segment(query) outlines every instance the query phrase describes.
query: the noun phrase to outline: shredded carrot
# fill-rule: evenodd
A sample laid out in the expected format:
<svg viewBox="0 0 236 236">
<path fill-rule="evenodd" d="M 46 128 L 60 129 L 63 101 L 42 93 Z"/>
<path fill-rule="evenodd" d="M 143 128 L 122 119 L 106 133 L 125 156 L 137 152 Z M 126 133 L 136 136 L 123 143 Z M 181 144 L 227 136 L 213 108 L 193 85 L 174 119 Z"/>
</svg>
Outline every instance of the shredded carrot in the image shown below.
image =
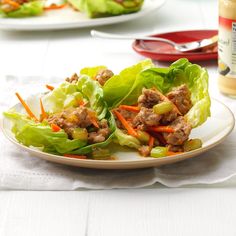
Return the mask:
<svg viewBox="0 0 236 236">
<path fill-rule="evenodd" d="M 55 132 L 59 132 L 61 129 L 58 125 L 54 124 L 51 124 L 52 131 Z"/>
<path fill-rule="evenodd" d="M 23 106 L 30 117 L 36 121 L 38 121 L 37 117 L 35 116 L 29 107 L 22 98 L 19 94 L 20 93 L 15 93 L 17 97 Z"/>
<path fill-rule="evenodd" d="M 39 121 L 43 121 L 43 120 L 48 118 L 48 116 L 46 112 L 45 111 L 44 107 L 43 106 L 42 100 L 40 97 L 40 102 L 41 116 L 41 120 Z"/>
<path fill-rule="evenodd" d="M 168 151 L 167 154 L 167 156 L 171 156 L 181 154 L 185 152 L 176 152 Z"/>
<path fill-rule="evenodd" d="M 64 8 L 67 4 L 62 4 L 60 5 L 54 4 L 49 5 L 51 6 L 45 7 L 44 6 L 44 10 L 55 10 Z"/>
<path fill-rule="evenodd" d="M 140 110 L 141 109 L 137 106 L 122 105 L 120 105 L 119 108 L 125 110 L 133 112 L 137 112 L 137 114 Z"/>
<path fill-rule="evenodd" d="M 93 125 L 97 128 L 99 128 L 99 125 L 96 118 L 95 117 L 91 117 L 91 121 Z"/>
<path fill-rule="evenodd" d="M 50 85 L 46 85 L 48 84 L 45 85 L 47 89 L 52 90 L 50 91 L 54 90 L 54 87 Z"/>
<path fill-rule="evenodd" d="M 158 94 L 163 101 L 167 101 L 172 103 L 175 110 L 179 115 L 183 115 L 182 114 L 177 107 L 169 98 L 164 95 L 158 90 L 154 87 L 153 88 Z"/>
<path fill-rule="evenodd" d="M 174 133 L 175 131 L 172 127 L 168 126 L 159 126 L 155 127 L 149 127 L 150 130 L 156 132 L 161 132 L 170 133 Z"/>
<path fill-rule="evenodd" d="M 82 100 L 78 100 L 77 102 L 79 105 L 80 106 L 84 106 L 85 104 L 86 103 Z"/>
<path fill-rule="evenodd" d="M 62 156 L 72 158 L 83 159 L 87 159 L 87 156 L 81 155 L 69 154 L 65 154 Z"/>
<path fill-rule="evenodd" d="M 149 146 L 150 151 L 152 148 L 153 148 L 155 139 L 154 137 L 150 135 L 148 144 Z"/>
<path fill-rule="evenodd" d="M 20 4 L 14 1 L 10 0 L 4 0 L 3 3 L 8 4 L 16 8 L 19 8 L 20 6 Z"/>
<path fill-rule="evenodd" d="M 114 111 L 114 112 L 116 116 L 122 124 L 126 129 L 128 132 L 128 134 L 133 135 L 131 136 L 137 137 L 137 133 L 133 128 L 121 114 L 121 113 L 115 110 Z"/>
</svg>

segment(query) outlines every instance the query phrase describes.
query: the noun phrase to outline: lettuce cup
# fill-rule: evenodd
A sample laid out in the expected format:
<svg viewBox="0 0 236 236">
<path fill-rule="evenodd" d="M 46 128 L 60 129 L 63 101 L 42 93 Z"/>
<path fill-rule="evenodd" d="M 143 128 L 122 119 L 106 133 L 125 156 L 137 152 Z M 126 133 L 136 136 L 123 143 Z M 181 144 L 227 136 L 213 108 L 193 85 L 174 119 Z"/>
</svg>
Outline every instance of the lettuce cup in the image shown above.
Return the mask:
<svg viewBox="0 0 236 236">
<path fill-rule="evenodd" d="M 188 139 L 192 129 L 204 123 L 210 115 L 210 98 L 208 92 L 208 75 L 206 70 L 197 65 L 191 63 L 186 59 L 180 59 L 172 64 L 169 68 L 158 68 L 153 65 L 151 61 L 147 60 L 124 70 L 118 75 L 114 76 L 107 81 L 104 86 L 104 97 L 111 110 L 112 110 L 116 120 L 117 129 L 115 133 L 116 141 L 120 145 L 138 149 L 142 156 L 160 157 L 170 155 L 178 154 L 186 151 L 190 151 L 201 147 L 202 143 L 200 139 Z"/>
<path fill-rule="evenodd" d="M 27 113 L 18 113 L 13 110 L 4 113 L 5 116 L 13 122 L 12 131 L 19 142 L 26 146 L 32 146 L 49 153 L 79 158 L 92 158 L 97 157 L 104 158 L 109 157 L 108 151 L 103 149 L 112 141 L 115 129 L 115 123 L 112 115 L 108 109 L 103 97 L 103 91 L 98 82 L 85 75 L 76 76 L 76 74 L 55 88 L 47 86 L 53 90 L 41 96 L 40 100 L 35 97 L 37 103 L 40 104 L 40 111 L 36 112 L 41 115 L 35 115 L 21 97 L 17 94 Z"/>
<path fill-rule="evenodd" d="M 95 0 L 97 1 L 91 0 L 68 0 L 68 1 L 75 9 L 80 11 L 86 13 L 88 17 L 93 18 L 118 15 L 124 14 L 127 14 L 139 11 L 141 9 L 143 2 L 143 0 Z"/>
</svg>

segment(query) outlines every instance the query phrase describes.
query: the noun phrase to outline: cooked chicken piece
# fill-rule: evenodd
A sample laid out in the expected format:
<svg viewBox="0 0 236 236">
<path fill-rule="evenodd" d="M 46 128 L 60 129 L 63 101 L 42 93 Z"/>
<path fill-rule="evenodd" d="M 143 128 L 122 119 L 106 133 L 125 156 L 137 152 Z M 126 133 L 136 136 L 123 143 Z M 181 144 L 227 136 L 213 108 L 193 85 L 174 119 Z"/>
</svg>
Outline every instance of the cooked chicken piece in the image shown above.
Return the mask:
<svg viewBox="0 0 236 236">
<path fill-rule="evenodd" d="M 104 70 L 100 70 L 99 72 L 95 77 L 96 80 L 103 86 L 106 82 L 106 81 L 110 79 L 114 74 L 111 70 L 107 69 L 102 69 Z"/>
<path fill-rule="evenodd" d="M 159 103 L 159 102 L 163 100 L 161 99 L 160 95 L 157 93 L 158 92 L 152 89 L 148 89 L 144 88 L 142 91 L 142 95 L 139 96 L 138 101 L 138 105 L 141 107 L 151 108 L 155 105 Z"/>
<path fill-rule="evenodd" d="M 133 125 L 139 129 L 143 130 L 146 129 L 147 126 L 156 126 L 158 125 L 160 120 L 162 116 L 157 114 L 153 112 L 153 109 L 149 109 L 149 108 L 142 107 L 140 111 L 136 117 L 135 117 L 133 121 Z"/>
<path fill-rule="evenodd" d="M 191 127 L 186 121 L 183 116 L 179 116 L 177 119 L 172 122 L 170 126 L 176 131 L 173 133 L 163 133 L 163 136 L 168 144 L 175 145 L 182 145 L 188 138 L 191 131 Z"/>
<path fill-rule="evenodd" d="M 167 96 L 170 100 L 171 101 L 175 104 L 183 116 L 185 114 L 191 109 L 192 105 L 191 98 L 191 94 L 187 86 L 185 85 L 181 85 L 173 90 L 167 94 Z"/>
</svg>

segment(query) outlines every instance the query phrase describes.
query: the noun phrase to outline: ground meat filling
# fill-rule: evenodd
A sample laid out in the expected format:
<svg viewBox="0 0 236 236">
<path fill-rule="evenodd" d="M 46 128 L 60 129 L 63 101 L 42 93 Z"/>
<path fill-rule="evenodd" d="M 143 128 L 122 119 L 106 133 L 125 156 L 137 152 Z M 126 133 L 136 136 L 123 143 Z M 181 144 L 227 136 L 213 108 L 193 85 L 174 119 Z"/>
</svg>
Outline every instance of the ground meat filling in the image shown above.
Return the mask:
<svg viewBox="0 0 236 236">
<path fill-rule="evenodd" d="M 99 72 L 95 77 L 96 80 L 103 86 L 106 82 L 106 81 L 110 79 L 114 74 L 111 70 L 107 69 L 102 69 L 104 70 L 100 70 Z"/>
<path fill-rule="evenodd" d="M 187 86 L 186 85 L 182 85 L 176 88 L 172 91 L 167 94 L 167 96 L 171 102 L 172 101 L 175 104 L 183 116 L 184 115 L 192 108 L 191 96 L 190 92 Z"/>
<path fill-rule="evenodd" d="M 144 88 L 142 91 L 142 95 L 140 95 L 138 99 L 138 103 L 139 107 L 151 108 L 155 105 L 159 103 L 159 102 L 162 101 L 161 97 L 160 96 L 156 91 L 152 89 L 148 89 Z"/>
<path fill-rule="evenodd" d="M 110 133 L 108 125 L 107 120 L 103 119 L 100 123 L 100 129 L 97 130 L 99 131 L 94 132 L 90 132 L 88 138 L 88 142 L 91 143 L 97 143 L 105 141 L 109 134 Z"/>
<path fill-rule="evenodd" d="M 141 130 L 149 133 L 155 140 L 153 147 L 162 146 L 167 147 L 168 151 L 177 152 L 183 152 L 183 145 L 186 140 L 188 140 L 191 130 L 191 126 L 188 124 L 183 115 L 187 113 L 192 106 L 191 100 L 190 99 L 191 95 L 186 85 L 183 85 L 176 88 L 172 91 L 167 94 L 168 95 L 163 95 L 158 91 L 154 89 L 148 89 L 144 88 L 141 95 L 138 98 L 138 108 L 140 109 L 138 112 L 134 110 L 129 111 L 120 109 L 123 107 L 121 107 L 117 110 L 132 127 L 135 130 Z M 155 112 L 157 112 L 153 107 L 158 104 L 160 104 L 167 101 L 171 101 L 173 103 L 173 107 L 170 111 L 160 115 Z M 151 149 L 146 143 L 141 141 L 142 145 L 139 149 L 139 153 L 143 156 L 150 156 Z M 160 132 L 154 130 L 159 126 L 168 126 L 174 129 L 174 133 Z M 117 127 L 121 129 L 125 129 L 120 121 L 116 118 Z"/>
<path fill-rule="evenodd" d="M 78 81 L 79 77 L 76 73 L 74 74 L 69 78 L 66 78 L 66 81 L 70 83 L 76 83 Z"/>
<path fill-rule="evenodd" d="M 93 123 L 92 119 L 96 116 L 95 112 L 88 108 L 84 107 L 78 107 L 76 108 L 70 108 L 56 114 L 54 114 L 48 118 L 48 123 L 51 124 L 55 124 L 59 126 L 61 128 L 67 133 L 69 138 L 72 139 L 72 135 L 73 131 L 77 128 L 88 128 L 93 127 Z M 100 128 L 94 128 L 94 130 L 90 132 L 88 130 L 88 142 L 91 143 L 96 143 L 105 141 L 108 136 L 110 132 L 107 121 L 104 119 L 99 122 L 98 121 L 99 127 Z"/>
<path fill-rule="evenodd" d="M 191 126 L 188 124 L 183 116 L 180 116 L 169 125 L 176 131 L 173 133 L 163 133 L 163 137 L 164 137 L 167 143 L 167 144 L 176 145 L 183 145 L 183 144 L 188 138 L 190 134 L 191 130 Z"/>
<path fill-rule="evenodd" d="M 136 117 L 134 118 L 133 123 L 134 127 L 137 127 L 139 129 L 144 130 L 149 126 L 155 126 L 159 125 L 159 122 L 161 118 L 161 115 L 155 114 L 153 111 L 153 109 L 142 107 L 140 111 Z"/>
</svg>

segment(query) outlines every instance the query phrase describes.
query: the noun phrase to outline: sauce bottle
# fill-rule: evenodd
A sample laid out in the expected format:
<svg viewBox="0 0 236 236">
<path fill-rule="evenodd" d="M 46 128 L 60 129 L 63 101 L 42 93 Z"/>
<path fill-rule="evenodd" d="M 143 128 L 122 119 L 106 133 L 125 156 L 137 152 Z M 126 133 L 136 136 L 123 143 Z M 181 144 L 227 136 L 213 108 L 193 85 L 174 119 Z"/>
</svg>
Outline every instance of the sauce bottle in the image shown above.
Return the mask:
<svg viewBox="0 0 236 236">
<path fill-rule="evenodd" d="M 218 83 L 220 91 L 225 94 L 236 98 L 236 0 L 219 0 L 219 27 L 218 38 L 219 36 L 218 43 L 218 70 L 219 72 Z"/>
</svg>

